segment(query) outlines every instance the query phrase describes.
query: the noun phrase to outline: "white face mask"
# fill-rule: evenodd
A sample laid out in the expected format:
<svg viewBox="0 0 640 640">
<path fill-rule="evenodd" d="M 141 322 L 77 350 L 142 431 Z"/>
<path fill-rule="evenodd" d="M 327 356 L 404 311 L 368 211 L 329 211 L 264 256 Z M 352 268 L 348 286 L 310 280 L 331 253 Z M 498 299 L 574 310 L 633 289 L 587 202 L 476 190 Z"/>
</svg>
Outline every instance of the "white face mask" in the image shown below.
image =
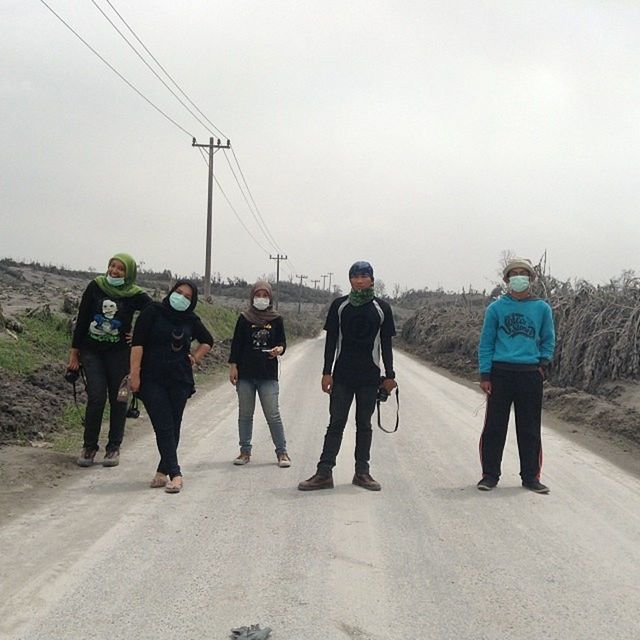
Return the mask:
<svg viewBox="0 0 640 640">
<path fill-rule="evenodd" d="M 530 280 L 529 276 L 523 275 L 516 275 L 509 277 L 509 288 L 515 292 L 521 293 L 528 289 L 530 285 Z"/>
<path fill-rule="evenodd" d="M 265 310 L 269 307 L 270 303 L 270 299 L 268 298 L 254 297 L 253 300 L 253 306 L 257 309 L 261 311 Z"/>
</svg>

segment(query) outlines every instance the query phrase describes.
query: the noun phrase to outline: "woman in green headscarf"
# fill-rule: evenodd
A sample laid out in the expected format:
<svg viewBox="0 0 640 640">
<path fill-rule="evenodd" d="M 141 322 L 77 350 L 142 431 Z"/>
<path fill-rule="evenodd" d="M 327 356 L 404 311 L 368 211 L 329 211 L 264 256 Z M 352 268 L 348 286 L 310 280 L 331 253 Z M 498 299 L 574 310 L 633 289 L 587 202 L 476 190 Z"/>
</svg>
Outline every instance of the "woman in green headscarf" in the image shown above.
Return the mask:
<svg viewBox="0 0 640 640">
<path fill-rule="evenodd" d="M 129 373 L 130 335 L 134 313 L 143 309 L 152 302 L 151 298 L 135 284 L 137 268 L 134 260 L 129 254 L 119 253 L 111 256 L 105 275 L 98 276 L 87 286 L 81 300 L 69 358 L 68 369 L 76 372 L 82 364 L 86 378 L 88 399 L 86 410 L 83 449 L 76 463 L 83 467 L 91 466 L 99 447 L 98 442 L 104 409 L 108 396 L 110 405 L 110 426 L 103 466 L 116 466 L 119 462 L 119 451 L 124 433 L 127 404 L 116 401 L 120 382 Z"/>
</svg>

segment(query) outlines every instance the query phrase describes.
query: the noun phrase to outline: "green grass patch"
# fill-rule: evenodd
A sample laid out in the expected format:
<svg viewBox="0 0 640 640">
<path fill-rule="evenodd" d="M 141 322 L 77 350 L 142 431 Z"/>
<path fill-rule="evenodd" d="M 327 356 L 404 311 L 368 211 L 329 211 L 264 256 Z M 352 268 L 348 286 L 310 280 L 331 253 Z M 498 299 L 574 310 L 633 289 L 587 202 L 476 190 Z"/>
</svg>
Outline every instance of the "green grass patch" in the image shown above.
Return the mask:
<svg viewBox="0 0 640 640">
<path fill-rule="evenodd" d="M 8 339 L 0 340 L 0 369 L 4 369 L 21 374 L 27 374 L 47 363 L 54 362 L 66 361 L 70 345 L 70 337 L 68 319 L 54 315 L 47 318 L 23 318 L 19 321 L 24 325 L 24 332 L 18 335 L 18 340 Z"/>
<path fill-rule="evenodd" d="M 223 340 L 232 337 L 238 315 L 236 310 L 226 307 L 218 305 L 213 305 L 206 302 L 198 302 L 196 312 L 199 316 L 207 328 L 217 340 Z"/>
<path fill-rule="evenodd" d="M 66 407 L 61 417 L 61 432 L 53 434 L 53 450 L 59 452 L 68 453 L 77 451 L 82 447 L 84 428 L 82 423 L 82 419 L 84 415 L 84 405 L 76 406 L 75 404 L 71 404 Z"/>
</svg>

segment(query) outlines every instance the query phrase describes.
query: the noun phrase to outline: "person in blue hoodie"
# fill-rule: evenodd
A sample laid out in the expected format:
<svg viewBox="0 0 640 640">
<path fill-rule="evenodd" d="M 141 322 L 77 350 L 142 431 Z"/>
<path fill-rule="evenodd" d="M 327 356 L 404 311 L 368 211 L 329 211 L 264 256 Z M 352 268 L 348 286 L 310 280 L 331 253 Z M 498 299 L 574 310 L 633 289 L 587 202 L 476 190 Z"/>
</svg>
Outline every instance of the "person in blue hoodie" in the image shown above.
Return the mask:
<svg viewBox="0 0 640 640">
<path fill-rule="evenodd" d="M 522 486 L 537 493 L 549 494 L 549 488 L 540 482 L 542 462 L 541 419 L 543 384 L 546 368 L 553 356 L 555 345 L 555 332 L 551 307 L 547 302 L 534 296 L 531 291 L 531 284 L 537 275 L 531 263 L 527 258 L 512 258 L 504 268 L 503 276 L 509 291 L 487 306 L 478 348 L 480 385 L 487 397 L 486 418 L 480 442 L 482 477 L 477 484 L 478 490 L 489 491 L 497 486 L 501 473 L 501 462 L 506 439 L 511 406 L 514 405 Z"/>
</svg>

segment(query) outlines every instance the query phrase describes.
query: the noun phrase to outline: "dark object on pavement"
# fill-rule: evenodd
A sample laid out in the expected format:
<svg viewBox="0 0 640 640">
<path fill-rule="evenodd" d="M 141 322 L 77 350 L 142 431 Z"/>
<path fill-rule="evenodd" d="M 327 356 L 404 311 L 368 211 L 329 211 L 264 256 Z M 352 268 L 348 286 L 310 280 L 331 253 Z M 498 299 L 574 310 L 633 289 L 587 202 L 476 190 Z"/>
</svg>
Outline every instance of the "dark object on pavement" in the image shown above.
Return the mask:
<svg viewBox="0 0 640 640">
<path fill-rule="evenodd" d="M 237 628 L 231 629 L 231 634 L 229 637 L 235 640 L 265 640 L 271 635 L 271 628 L 267 627 L 263 629 L 260 629 L 260 624 L 248 626 L 244 626 Z"/>
</svg>

